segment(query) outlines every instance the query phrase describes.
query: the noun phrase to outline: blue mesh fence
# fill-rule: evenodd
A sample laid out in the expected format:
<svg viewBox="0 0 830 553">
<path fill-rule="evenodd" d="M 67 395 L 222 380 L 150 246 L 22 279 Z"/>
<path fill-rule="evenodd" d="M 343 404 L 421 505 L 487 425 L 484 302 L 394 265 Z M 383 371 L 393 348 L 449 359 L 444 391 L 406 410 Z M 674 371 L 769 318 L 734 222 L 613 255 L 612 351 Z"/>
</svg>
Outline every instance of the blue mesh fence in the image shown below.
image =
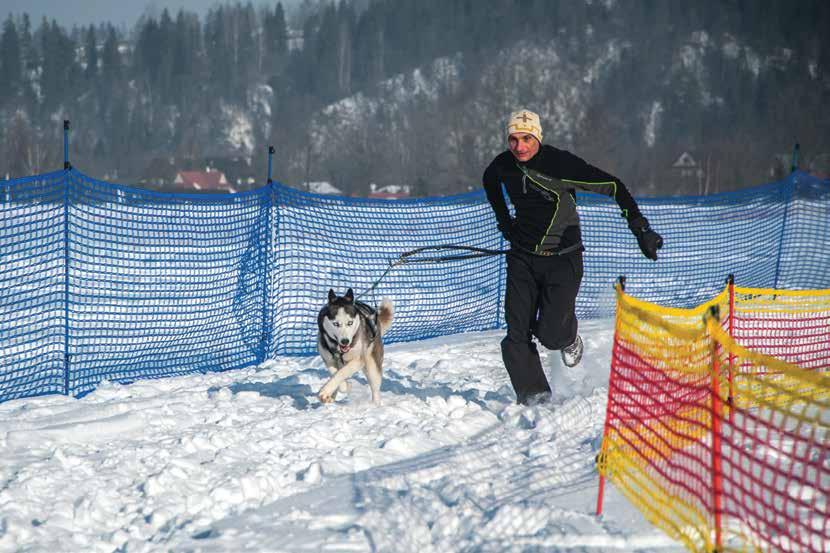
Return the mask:
<svg viewBox="0 0 830 553">
<path fill-rule="evenodd" d="M 674 307 L 693 307 L 721 292 L 728 274 L 734 274 L 737 282 L 744 286 L 775 287 L 782 249 L 787 248 L 782 231 L 789 210 L 793 209 L 789 202 L 795 182 L 783 181 L 745 190 L 701 197 L 639 198 L 638 204 L 654 229 L 664 237 L 665 247 L 659 251 L 656 263 L 643 256 L 613 201 L 604 196 L 584 195 L 579 200 L 585 246 L 585 275 L 577 304 L 578 315 L 585 317 L 613 316 L 614 304 L 613 289 L 608 285 L 620 275 L 626 275 L 626 289 L 636 297 Z M 810 282 L 805 275 L 788 284 L 793 287 L 805 287 Z M 830 191 L 826 191 L 823 209 L 826 214 Z M 796 258 L 788 258 L 784 263 L 797 262 Z"/>
<path fill-rule="evenodd" d="M 66 234 L 65 174 L 61 171 L 12 181 L 0 181 L 0 300 L 0 400 L 53 393 L 67 393 L 65 365 L 66 345 Z"/>
<path fill-rule="evenodd" d="M 263 340 L 266 224 L 270 201 L 267 188 L 248 193 L 207 195 L 167 194 L 127 188 L 97 181 L 71 170 L 67 175 L 69 206 L 68 260 L 69 282 L 68 304 L 70 391 L 84 393 L 103 379 L 121 381 L 236 368 L 264 360 L 266 345 Z"/>
<path fill-rule="evenodd" d="M 387 296 L 394 300 L 396 313 L 388 343 L 503 327 L 504 255 L 450 262 L 389 265 L 403 252 L 422 247 L 454 244 L 489 249 L 505 249 L 482 191 L 451 197 L 389 201 L 314 195 L 276 184 L 239 194 L 165 194 L 96 181 L 73 169 L 0 183 L 0 400 L 52 393 L 84 394 L 104 379 L 121 382 L 196 372 L 227 370 L 255 364 L 275 354 L 308 354 L 316 352 L 316 316 L 331 287 L 341 294 L 350 287 L 370 305 Z M 580 195 L 578 201 L 586 247 L 584 279 L 576 307 L 580 318 L 613 316 L 613 280 L 624 274 L 631 294 L 678 308 L 695 305 L 719 292 L 730 272 L 743 287 L 830 288 L 830 183 L 796 172 L 786 180 L 746 190 L 709 196 L 640 199 L 641 209 L 667 241 L 657 264 L 643 257 L 613 202 L 602 196 Z"/>
<path fill-rule="evenodd" d="M 795 174 L 787 184 L 790 188 L 786 215 L 781 227 L 778 241 L 780 245 L 779 260 L 776 270 L 775 287 L 787 289 L 830 289 L 830 180 L 823 181 L 801 174 Z"/>
<path fill-rule="evenodd" d="M 341 296 L 350 287 L 368 304 L 377 305 L 384 295 L 393 300 L 396 314 L 386 341 L 404 341 L 460 332 L 497 328 L 503 319 L 500 306 L 504 268 L 503 256 L 477 258 L 462 262 L 400 265 L 389 271 L 374 290 L 367 291 L 401 253 L 423 246 L 434 246 L 451 243 L 498 250 L 505 246 L 491 219 L 491 209 L 480 192 L 450 197 L 391 201 L 312 195 L 279 185 L 276 195 L 279 207 L 276 226 L 275 299 L 276 322 L 274 352 L 299 355 L 316 351 L 317 315 L 331 287 Z"/>
</svg>

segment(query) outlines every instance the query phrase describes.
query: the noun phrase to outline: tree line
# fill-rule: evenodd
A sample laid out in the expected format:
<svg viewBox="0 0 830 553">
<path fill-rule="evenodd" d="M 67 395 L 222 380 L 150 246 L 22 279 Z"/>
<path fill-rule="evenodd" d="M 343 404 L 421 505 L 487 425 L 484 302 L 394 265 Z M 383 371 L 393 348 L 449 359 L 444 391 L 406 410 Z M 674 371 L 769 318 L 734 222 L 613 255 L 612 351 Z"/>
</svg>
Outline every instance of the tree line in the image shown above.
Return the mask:
<svg viewBox="0 0 830 553">
<path fill-rule="evenodd" d="M 195 160 L 224 155 L 255 156 L 251 172 L 261 177 L 267 145 L 277 146 L 276 177 L 288 182 L 327 179 L 349 192 L 364 192 L 370 180 L 382 184 L 417 184 L 423 193 L 456 193 L 478 183 L 482 163 L 504 145 L 481 137 L 498 134 L 510 101 L 554 96 L 559 87 L 592 88 L 573 134 L 549 137 L 632 180 L 652 183 L 653 192 L 660 192 L 660 176 L 654 172 L 686 148 L 731 172 L 724 182 L 757 182 L 769 175 L 769 159 L 798 140 L 818 150 L 829 151 L 827 125 L 818 115 L 828 101 L 830 6 L 820 0 L 757 2 L 749 0 L 708 0 L 678 4 L 654 0 L 632 3 L 565 0 L 375 0 L 329 2 L 307 0 L 292 20 L 280 2 L 255 8 L 251 2 L 217 5 L 201 17 L 185 11 L 144 16 L 129 29 L 104 24 L 66 29 L 53 20 L 30 21 L 28 14 L 10 14 L 2 23 L 0 47 L 0 175 L 23 176 L 59 167 L 61 119 L 73 121 L 73 156 L 86 172 L 136 180 L 153 158 Z M 345 98 L 376 97 L 387 80 L 419 69 L 427 80 L 439 59 L 458 60 L 454 84 L 398 104 L 391 96 L 360 123 L 340 132 L 337 153 L 332 139 L 321 140 L 320 127 L 332 127 L 325 110 Z M 598 60 L 592 49 L 611 40 L 620 42 L 619 58 L 590 83 L 555 81 L 538 91 L 515 71 L 515 58 L 506 67 L 493 67 L 504 49 L 552 44 L 569 65 L 588 71 Z M 662 123 L 656 145 L 645 145 L 641 137 L 643 105 L 659 99 Z M 702 30 L 719 48 L 701 49 L 702 57 L 687 62 L 688 37 Z M 241 116 L 250 123 L 243 140 L 226 139 Z M 549 70 L 536 59 L 527 71 Z M 676 74 L 672 67 L 701 63 Z M 707 92 L 694 78 L 705 74 Z"/>
</svg>

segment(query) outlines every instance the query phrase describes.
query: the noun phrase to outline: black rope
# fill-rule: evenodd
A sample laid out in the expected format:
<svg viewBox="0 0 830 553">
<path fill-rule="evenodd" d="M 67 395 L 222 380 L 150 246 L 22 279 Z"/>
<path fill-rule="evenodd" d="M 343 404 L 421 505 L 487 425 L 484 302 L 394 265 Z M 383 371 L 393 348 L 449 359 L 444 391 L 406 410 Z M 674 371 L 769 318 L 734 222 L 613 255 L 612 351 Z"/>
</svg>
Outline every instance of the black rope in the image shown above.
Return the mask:
<svg viewBox="0 0 830 553">
<path fill-rule="evenodd" d="M 393 268 L 400 263 L 390 263 L 389 267 L 383 273 L 368 289 L 361 293 L 356 296 L 355 299 L 359 299 L 366 294 L 373 291 L 379 284 L 382 280 L 391 270 Z"/>
<path fill-rule="evenodd" d="M 509 253 L 510 249 L 502 250 L 494 250 L 467 246 L 445 245 L 439 245 L 435 246 L 424 246 L 401 254 L 396 264 L 413 263 L 440 263 L 440 262 L 461 260 Z M 443 250 L 456 250 L 474 252 L 465 254 L 414 259 L 408 259 L 412 256 L 427 251 L 440 251 Z"/>
<path fill-rule="evenodd" d="M 510 253 L 512 249 L 501 249 L 497 250 L 457 245 L 435 245 L 420 247 L 410 251 L 400 254 L 397 260 L 391 261 L 389 266 L 384 272 L 368 289 L 357 296 L 359 298 L 375 289 L 386 275 L 395 267 L 402 264 L 419 263 L 438 263 L 463 260 L 496 255 L 502 255 Z M 411 259 L 412 256 L 428 251 L 442 251 L 444 250 L 465 251 L 470 253 Z M 555 253 L 557 255 L 563 255 L 582 248 L 581 242 Z M 513 244 L 513 248 L 532 255 L 541 256 L 549 255 L 524 248 Z"/>
<path fill-rule="evenodd" d="M 357 296 L 356 299 L 376 289 L 385 276 L 395 267 L 405 264 L 420 263 L 438 263 L 470 259 L 489 256 L 507 254 L 511 250 L 494 250 L 467 246 L 447 245 L 437 245 L 435 246 L 425 246 L 400 254 L 398 259 L 390 262 L 389 266 L 379 278 L 366 290 Z M 443 256 L 411 259 L 412 256 L 428 251 L 444 251 L 442 250 L 466 251 L 471 253 Z"/>
</svg>

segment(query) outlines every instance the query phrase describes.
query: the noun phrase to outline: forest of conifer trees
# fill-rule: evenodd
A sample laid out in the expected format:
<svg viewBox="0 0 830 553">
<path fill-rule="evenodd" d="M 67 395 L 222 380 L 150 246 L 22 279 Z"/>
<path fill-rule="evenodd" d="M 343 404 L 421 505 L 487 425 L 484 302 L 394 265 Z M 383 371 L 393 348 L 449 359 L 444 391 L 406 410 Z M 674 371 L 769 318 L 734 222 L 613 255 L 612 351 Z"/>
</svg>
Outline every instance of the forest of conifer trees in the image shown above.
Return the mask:
<svg viewBox="0 0 830 553">
<path fill-rule="evenodd" d="M 652 183 L 640 191 L 665 194 L 656 168 L 668 167 L 682 151 L 692 151 L 703 162 L 721 167 L 722 189 L 769 180 L 777 157 L 798 141 L 815 160 L 830 151 L 830 71 L 830 3 L 819 0 L 756 2 L 749 0 L 710 0 L 675 4 L 656 0 L 631 2 L 559 0 L 344 0 L 307 2 L 289 19 L 281 3 L 216 5 L 204 18 L 184 11 L 143 17 L 128 29 L 110 24 L 65 28 L 53 20 L 32 21 L 25 12 L 6 15 L 0 37 L 0 176 L 16 177 L 53 170 L 61 165 L 61 120 L 72 120 L 72 159 L 87 173 L 131 184 L 154 179 L 159 159 L 169 168 L 204 164 L 206 159 L 245 158 L 239 177 L 263 178 L 266 146 L 277 146 L 276 177 L 293 184 L 312 179 L 334 181 L 348 193 L 364 193 L 370 183 L 415 185 L 424 194 L 460 192 L 478 184 L 482 160 L 498 152 L 499 144 L 473 150 L 440 142 L 453 139 L 438 125 L 412 120 L 461 121 L 470 137 L 497 133 L 507 105 L 493 100 L 493 86 L 480 86 L 498 53 L 523 44 L 537 48 L 551 43 L 570 65 L 591 68 L 593 44 L 614 41 L 622 45 L 618 61 L 592 83 L 557 82 L 553 86 L 591 87 L 573 137 L 548 136 L 619 171 L 627 180 Z M 381 156 L 369 147 L 330 155 L 313 137 L 327 106 L 358 94 L 371 98 L 386 79 L 432 65 L 439 58 L 460 59 L 457 85 L 434 96 L 415 98 L 406 105 L 386 105 L 363 131 L 385 142 Z M 694 69 L 672 74 L 672 65 L 684 66 L 688 38 L 703 30 L 719 47 L 702 50 L 700 62 L 711 90 L 703 101 L 692 93 Z M 656 145 L 642 143 L 642 106 L 659 100 L 662 123 Z M 240 141 L 226 138 L 240 118 L 251 123 Z M 492 105 L 490 122 L 479 124 L 481 106 Z M 503 87 L 522 89 L 505 68 Z M 441 175 L 432 174 L 423 167 L 441 167 Z M 400 160 L 418 152 L 414 163 Z"/>
</svg>

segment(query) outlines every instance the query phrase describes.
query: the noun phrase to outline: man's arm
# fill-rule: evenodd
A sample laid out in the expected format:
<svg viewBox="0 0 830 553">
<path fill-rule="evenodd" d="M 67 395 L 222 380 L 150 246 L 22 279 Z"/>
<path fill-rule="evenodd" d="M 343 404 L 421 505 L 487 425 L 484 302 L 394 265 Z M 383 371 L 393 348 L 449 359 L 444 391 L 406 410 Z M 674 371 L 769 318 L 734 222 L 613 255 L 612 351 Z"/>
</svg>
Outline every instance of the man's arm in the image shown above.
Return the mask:
<svg viewBox="0 0 830 553">
<path fill-rule="evenodd" d="M 509 235 L 513 222 L 510 216 L 508 208 L 504 200 L 500 179 L 497 171 L 492 162 L 485 171 L 483 177 L 483 186 L 488 200 L 494 212 L 499 230 L 509 239 Z"/>
<path fill-rule="evenodd" d="M 560 151 L 559 167 L 560 179 L 564 182 L 586 191 L 607 195 L 615 200 L 622 211 L 622 215 L 626 220 L 631 231 L 635 236 L 642 253 L 651 260 L 657 260 L 657 252 L 663 245 L 663 238 L 651 229 L 648 221 L 641 213 L 638 206 L 625 185 L 616 177 L 586 162 L 577 156 L 565 151 Z"/>
<path fill-rule="evenodd" d="M 622 215 L 629 223 L 642 215 L 635 201 L 626 187 L 620 179 L 588 163 L 581 158 L 567 151 L 560 151 L 558 167 L 559 177 L 563 182 L 585 191 L 605 195 L 614 199 L 622 211 Z"/>
</svg>

